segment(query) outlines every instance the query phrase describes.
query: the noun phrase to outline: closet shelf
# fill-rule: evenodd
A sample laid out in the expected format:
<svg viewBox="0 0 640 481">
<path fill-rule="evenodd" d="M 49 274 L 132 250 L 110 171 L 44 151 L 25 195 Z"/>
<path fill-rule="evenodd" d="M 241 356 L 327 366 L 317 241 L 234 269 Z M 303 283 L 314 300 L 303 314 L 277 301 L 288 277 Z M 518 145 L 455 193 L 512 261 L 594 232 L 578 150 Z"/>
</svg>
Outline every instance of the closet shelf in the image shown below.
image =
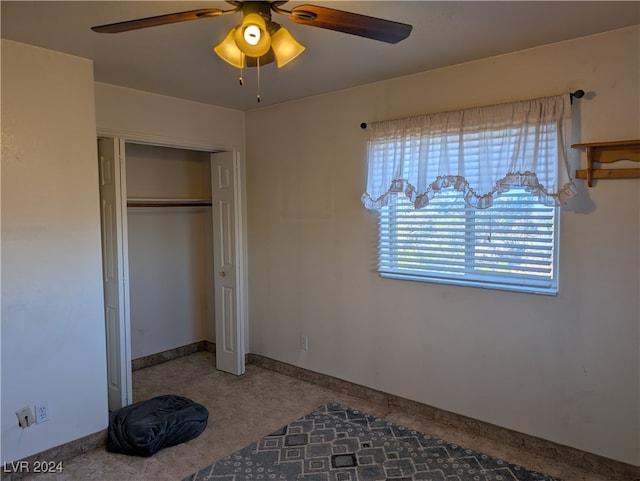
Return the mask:
<svg viewBox="0 0 640 481">
<path fill-rule="evenodd" d="M 592 187 L 593 179 L 620 178 L 640 178 L 640 168 L 636 168 L 594 169 L 594 163 L 609 164 L 620 161 L 625 161 L 640 162 L 640 140 L 629 140 L 625 141 L 599 142 L 591 143 L 573 144 L 571 148 L 582 149 L 586 149 L 587 153 L 587 169 L 576 170 L 576 178 L 586 179 L 589 187 Z"/>
<path fill-rule="evenodd" d="M 212 199 L 177 198 L 129 198 L 127 201 L 127 207 L 191 207 L 212 206 Z"/>
</svg>

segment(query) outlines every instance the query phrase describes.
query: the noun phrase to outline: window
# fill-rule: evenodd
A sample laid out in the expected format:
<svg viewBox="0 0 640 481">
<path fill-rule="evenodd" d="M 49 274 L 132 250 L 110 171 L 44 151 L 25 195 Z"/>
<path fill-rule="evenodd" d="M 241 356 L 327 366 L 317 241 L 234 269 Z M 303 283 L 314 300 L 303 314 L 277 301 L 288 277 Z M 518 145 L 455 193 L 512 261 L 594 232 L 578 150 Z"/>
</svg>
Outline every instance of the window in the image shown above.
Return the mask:
<svg viewBox="0 0 640 481">
<path fill-rule="evenodd" d="M 380 276 L 551 294 L 558 291 L 558 268 L 559 206 L 576 193 L 568 168 L 565 134 L 569 129 L 569 108 L 568 95 L 514 103 L 427 115 L 420 117 L 375 123 L 369 132 L 367 191 L 361 196 L 365 207 L 380 211 L 379 234 L 379 270 Z"/>
<path fill-rule="evenodd" d="M 496 198 L 489 209 L 476 209 L 466 203 L 461 192 L 448 187 L 432 199 L 426 207 L 417 210 L 403 194 L 393 194 L 388 204 L 380 210 L 379 227 L 379 274 L 384 277 L 435 282 L 552 294 L 557 292 L 557 235 L 558 207 L 541 205 L 537 199 L 522 188 L 513 188 L 506 194 Z"/>
</svg>

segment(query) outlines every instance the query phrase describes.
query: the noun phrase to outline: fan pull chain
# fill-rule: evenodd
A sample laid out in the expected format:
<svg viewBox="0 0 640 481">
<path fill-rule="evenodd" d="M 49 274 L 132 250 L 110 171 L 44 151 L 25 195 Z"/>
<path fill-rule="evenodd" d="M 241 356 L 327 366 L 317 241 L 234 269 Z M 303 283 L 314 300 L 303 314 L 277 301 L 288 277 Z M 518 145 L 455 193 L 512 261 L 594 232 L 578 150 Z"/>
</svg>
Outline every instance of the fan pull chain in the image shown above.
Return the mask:
<svg viewBox="0 0 640 481">
<path fill-rule="evenodd" d="M 260 60 L 258 56 L 257 61 L 257 83 L 258 89 L 257 98 L 257 102 L 260 103 L 261 102 L 260 87 Z"/>
<path fill-rule="evenodd" d="M 242 68 L 241 66 L 240 71 L 239 83 L 242 87 L 244 84 L 243 72 L 244 66 L 244 53 L 242 53 L 241 56 L 242 64 Z"/>
</svg>

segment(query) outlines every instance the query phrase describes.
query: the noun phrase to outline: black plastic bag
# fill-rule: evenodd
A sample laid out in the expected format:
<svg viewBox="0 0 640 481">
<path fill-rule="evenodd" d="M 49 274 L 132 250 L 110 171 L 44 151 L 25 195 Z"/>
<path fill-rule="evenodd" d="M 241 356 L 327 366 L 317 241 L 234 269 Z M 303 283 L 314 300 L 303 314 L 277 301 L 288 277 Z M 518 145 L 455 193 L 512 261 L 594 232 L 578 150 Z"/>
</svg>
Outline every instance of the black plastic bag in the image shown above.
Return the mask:
<svg viewBox="0 0 640 481">
<path fill-rule="evenodd" d="M 195 438 L 201 434 L 206 428 L 208 419 L 208 412 L 205 407 L 187 398 L 173 395 L 164 395 L 130 405 L 111 413 L 110 417 L 107 449 L 113 452 L 146 457 L 151 456 L 161 449 L 179 444 Z"/>
</svg>

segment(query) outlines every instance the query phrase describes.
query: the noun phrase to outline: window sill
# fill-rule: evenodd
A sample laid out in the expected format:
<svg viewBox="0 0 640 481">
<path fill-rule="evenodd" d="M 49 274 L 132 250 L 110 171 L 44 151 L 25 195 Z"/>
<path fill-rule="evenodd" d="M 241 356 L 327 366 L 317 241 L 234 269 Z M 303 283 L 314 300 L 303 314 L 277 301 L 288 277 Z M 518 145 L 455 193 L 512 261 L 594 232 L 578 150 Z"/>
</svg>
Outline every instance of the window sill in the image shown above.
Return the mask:
<svg viewBox="0 0 640 481">
<path fill-rule="evenodd" d="M 432 283 L 489 289 L 542 295 L 551 296 L 557 296 L 559 290 L 555 287 L 535 286 L 526 286 L 484 281 L 475 281 L 469 280 L 432 277 L 389 273 L 378 273 L 381 278 Z"/>
</svg>

